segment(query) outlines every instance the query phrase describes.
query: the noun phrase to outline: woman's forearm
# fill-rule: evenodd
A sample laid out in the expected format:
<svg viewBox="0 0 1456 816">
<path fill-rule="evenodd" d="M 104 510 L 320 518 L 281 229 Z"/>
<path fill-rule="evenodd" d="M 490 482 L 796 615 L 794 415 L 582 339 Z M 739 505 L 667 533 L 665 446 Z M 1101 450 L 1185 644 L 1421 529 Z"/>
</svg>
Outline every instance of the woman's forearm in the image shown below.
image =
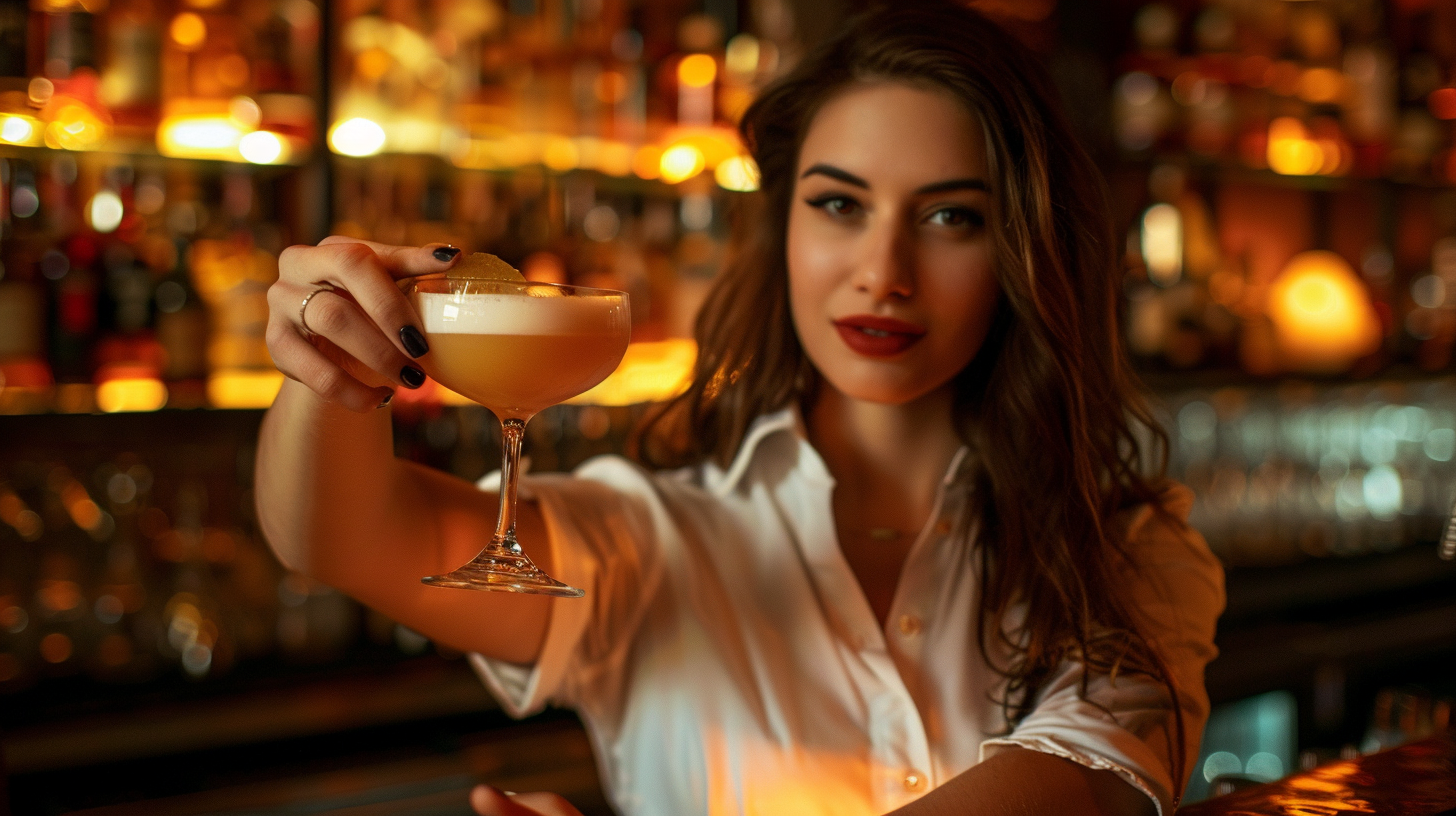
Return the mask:
<svg viewBox="0 0 1456 816">
<path fill-rule="evenodd" d="M 894 816 L 1042 816 L 1046 814 L 1078 814 L 1082 816 L 1153 816 L 1155 808 L 1151 800 L 1111 771 L 1094 770 L 1055 756 L 1026 749 L 1015 748 L 1003 751 L 964 772 L 917 800 L 893 812 Z"/>
<path fill-rule="evenodd" d="M 281 561 L 295 569 L 324 578 L 350 550 L 372 549 L 388 531 L 394 461 L 389 413 L 385 410 L 362 414 L 326 401 L 307 388 L 289 380 L 265 416 L 260 430 L 255 487 L 259 520 L 264 534 Z"/>
</svg>

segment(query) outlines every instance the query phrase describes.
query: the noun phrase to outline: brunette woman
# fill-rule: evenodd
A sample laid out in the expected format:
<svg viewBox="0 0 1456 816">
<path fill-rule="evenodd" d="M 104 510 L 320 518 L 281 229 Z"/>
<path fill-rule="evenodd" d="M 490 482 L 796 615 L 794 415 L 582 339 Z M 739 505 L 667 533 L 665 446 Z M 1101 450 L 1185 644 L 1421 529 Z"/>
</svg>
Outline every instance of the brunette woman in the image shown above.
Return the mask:
<svg viewBox="0 0 1456 816">
<path fill-rule="evenodd" d="M 696 325 L 700 356 L 693 385 L 642 429 L 639 462 L 599 457 L 570 475 L 539 475 L 525 480 L 520 539 L 544 570 L 589 593 L 581 600 L 445 590 L 418 581 L 467 561 L 492 531 L 496 500 L 467 483 L 393 457 L 387 403 L 394 387 L 417 387 L 426 344 L 392 279 L 451 267 L 448 248 L 398 248 L 340 239 L 286 251 L 271 299 L 270 348 L 289 381 L 264 423 L 257 478 L 261 522 L 280 558 L 441 642 L 464 651 L 512 714 L 529 715 L 550 701 L 576 708 L 591 733 L 607 794 L 622 814 L 1171 814 L 1208 713 L 1202 678 L 1223 598 L 1221 568 L 1184 521 L 1191 497 L 1157 475 L 1165 443 L 1141 401 L 1118 340 L 1118 248 L 1097 172 L 1058 114 L 1043 70 L 1007 34 L 955 5 L 920 4 L 861 15 L 762 94 L 743 119 L 742 132 L 762 172 L 762 190 L 745 203 L 739 241 Z M 482 786 L 472 797 L 480 814 L 574 813 L 550 794 L 507 795 Z"/>
</svg>

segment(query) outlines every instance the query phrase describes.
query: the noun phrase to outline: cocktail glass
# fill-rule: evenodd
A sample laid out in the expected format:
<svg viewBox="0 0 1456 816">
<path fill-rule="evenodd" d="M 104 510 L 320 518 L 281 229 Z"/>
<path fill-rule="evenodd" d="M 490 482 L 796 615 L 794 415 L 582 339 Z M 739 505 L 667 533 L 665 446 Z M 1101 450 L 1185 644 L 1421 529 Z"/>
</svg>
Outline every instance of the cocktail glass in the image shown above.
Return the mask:
<svg viewBox="0 0 1456 816">
<path fill-rule="evenodd" d="M 453 276 L 448 273 L 407 279 L 400 284 L 420 316 L 431 352 L 423 361 L 425 370 L 442 385 L 488 408 L 501 423 L 503 448 L 498 525 L 489 543 L 469 563 L 450 572 L 421 578 L 424 583 L 435 586 L 579 597 L 585 592 L 555 580 L 538 568 L 519 546 L 515 529 L 519 459 L 526 422 L 539 411 L 584 392 L 607 377 L 621 361 L 629 341 L 630 323 L 627 294 L 616 291 L 572 286 Z"/>
</svg>

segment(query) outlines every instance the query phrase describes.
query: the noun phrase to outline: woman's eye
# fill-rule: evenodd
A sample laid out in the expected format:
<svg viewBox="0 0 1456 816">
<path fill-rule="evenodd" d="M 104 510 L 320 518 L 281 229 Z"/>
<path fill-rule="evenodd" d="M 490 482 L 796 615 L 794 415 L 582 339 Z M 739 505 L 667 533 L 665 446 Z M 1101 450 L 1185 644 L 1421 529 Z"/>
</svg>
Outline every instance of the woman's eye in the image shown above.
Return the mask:
<svg viewBox="0 0 1456 816">
<path fill-rule="evenodd" d="M 961 207 L 946 207 L 933 212 L 929 218 L 930 222 L 940 226 L 963 228 L 978 228 L 984 225 L 984 219 L 981 213 L 973 209 Z"/>
<path fill-rule="evenodd" d="M 807 200 L 809 205 L 820 209 L 831 215 L 843 217 L 853 215 L 858 211 L 859 205 L 854 199 L 843 196 L 831 195 Z"/>
</svg>

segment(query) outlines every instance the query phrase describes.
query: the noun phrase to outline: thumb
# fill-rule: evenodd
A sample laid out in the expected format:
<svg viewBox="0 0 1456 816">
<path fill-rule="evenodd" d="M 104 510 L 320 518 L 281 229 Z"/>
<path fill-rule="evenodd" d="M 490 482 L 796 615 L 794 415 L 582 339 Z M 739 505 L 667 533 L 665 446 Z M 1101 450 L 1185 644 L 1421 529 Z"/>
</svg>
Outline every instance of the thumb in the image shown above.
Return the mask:
<svg viewBox="0 0 1456 816">
<path fill-rule="evenodd" d="M 508 793 L 484 784 L 475 786 L 470 795 L 470 803 L 477 816 L 581 816 L 580 812 L 563 798 L 555 794 L 542 792 L 521 794 Z"/>
<path fill-rule="evenodd" d="M 386 271 L 396 279 L 443 272 L 455 266 L 461 255 L 460 249 L 446 244 L 435 243 L 417 247 L 397 246 L 343 236 L 330 236 L 319 242 L 319 247 L 343 244 L 360 244 L 372 250 Z"/>
<path fill-rule="evenodd" d="M 471 807 L 478 816 L 541 816 L 538 812 L 514 802 L 506 792 L 485 784 L 478 784 L 472 790 L 469 797 Z"/>
</svg>

